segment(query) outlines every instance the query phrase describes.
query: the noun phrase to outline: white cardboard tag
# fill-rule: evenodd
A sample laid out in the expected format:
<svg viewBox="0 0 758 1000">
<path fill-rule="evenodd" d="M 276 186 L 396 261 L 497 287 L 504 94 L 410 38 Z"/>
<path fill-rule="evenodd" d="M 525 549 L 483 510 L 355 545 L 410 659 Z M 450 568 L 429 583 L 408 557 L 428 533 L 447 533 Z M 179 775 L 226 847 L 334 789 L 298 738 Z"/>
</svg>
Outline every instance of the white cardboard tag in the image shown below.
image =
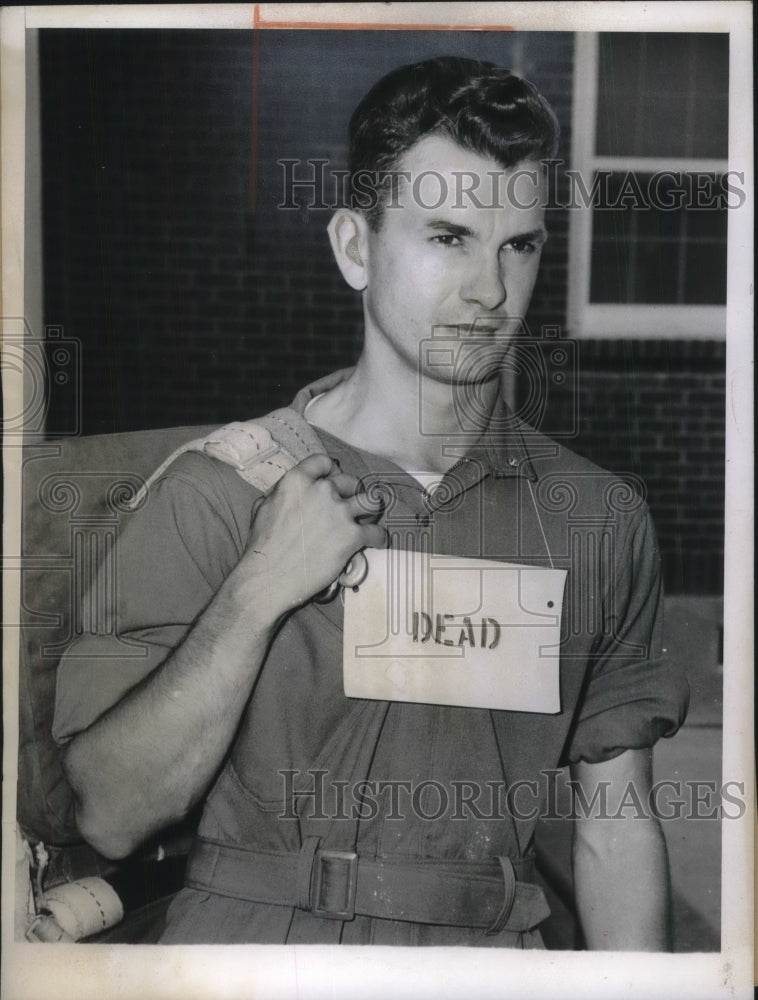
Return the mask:
<svg viewBox="0 0 758 1000">
<path fill-rule="evenodd" d="M 343 657 L 345 694 L 349 697 L 546 713 L 560 712 L 559 657 L 562 600 L 567 571 L 470 558 L 466 559 L 398 549 L 366 549 L 369 574 L 356 592 L 346 588 Z"/>
</svg>

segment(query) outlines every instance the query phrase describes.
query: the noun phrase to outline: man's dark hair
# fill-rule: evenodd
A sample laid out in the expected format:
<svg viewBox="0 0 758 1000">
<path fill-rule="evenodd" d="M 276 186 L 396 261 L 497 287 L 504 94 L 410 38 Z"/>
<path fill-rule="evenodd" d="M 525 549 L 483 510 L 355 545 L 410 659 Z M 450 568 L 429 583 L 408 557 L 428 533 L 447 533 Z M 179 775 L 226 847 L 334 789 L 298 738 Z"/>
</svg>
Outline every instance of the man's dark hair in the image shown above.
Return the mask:
<svg viewBox="0 0 758 1000">
<path fill-rule="evenodd" d="M 373 229 L 378 228 L 385 194 L 389 182 L 388 173 L 397 169 L 401 157 L 420 139 L 432 135 L 446 136 L 465 149 L 493 159 L 506 170 L 525 160 L 540 160 L 555 157 L 560 129 L 555 114 L 533 85 L 494 63 L 450 56 L 436 58 L 398 68 L 377 82 L 358 105 L 351 119 L 349 129 L 349 164 L 353 206 L 363 211 Z"/>
</svg>

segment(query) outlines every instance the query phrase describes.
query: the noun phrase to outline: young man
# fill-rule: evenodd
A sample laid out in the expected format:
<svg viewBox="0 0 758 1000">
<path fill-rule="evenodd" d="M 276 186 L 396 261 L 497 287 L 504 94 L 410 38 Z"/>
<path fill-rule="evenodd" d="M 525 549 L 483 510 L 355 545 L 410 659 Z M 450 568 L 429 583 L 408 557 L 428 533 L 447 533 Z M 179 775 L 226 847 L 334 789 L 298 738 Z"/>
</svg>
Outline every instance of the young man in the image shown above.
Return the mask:
<svg viewBox="0 0 758 1000">
<path fill-rule="evenodd" d="M 531 85 L 492 65 L 448 57 L 402 68 L 377 83 L 350 122 L 353 205 L 336 211 L 328 230 L 343 278 L 362 296 L 366 337 L 358 364 L 301 391 L 284 421 L 299 439 L 315 431 L 319 446 L 282 477 L 266 497 L 230 467 L 204 455 L 184 454 L 158 479 L 121 537 L 117 618 L 121 638 L 86 637 L 71 650 L 60 668 L 56 723 L 83 835 L 105 855 L 120 857 L 206 800 L 186 885 L 169 910 L 166 942 L 461 944 L 538 947 L 547 905 L 534 880 L 533 837 L 550 770 L 568 762 L 589 803 L 602 791 L 605 820 L 589 808 L 576 821 L 573 856 L 577 904 L 586 941 L 591 948 L 663 949 L 671 945 L 665 844 L 655 816 L 621 808 L 630 800 L 648 802 L 652 744 L 682 723 L 686 699 L 684 684 L 661 660 L 659 634 L 660 583 L 655 539 L 646 506 L 617 480 L 512 418 L 501 403 L 499 367 L 530 301 L 545 237 L 543 160 L 556 152 L 557 128 L 553 114 Z M 422 554 L 454 571 L 451 600 L 472 607 L 470 564 L 520 566 L 517 599 L 532 619 L 558 621 L 559 672 L 532 701 L 532 679 L 503 694 L 508 709 L 467 693 L 468 668 L 451 696 L 434 677 L 408 697 L 347 697 L 343 683 L 342 626 L 361 641 L 372 613 L 369 595 L 383 551 Z M 479 622 L 428 604 L 414 613 L 412 641 L 425 657 L 444 647 L 483 648 L 507 673 L 524 654 L 524 630 L 483 614 Z M 370 554 L 369 578 L 348 601 L 333 596 L 332 584 L 361 549 Z M 565 571 L 565 588 L 538 613 L 525 595 L 547 572 Z M 487 810 L 477 792 L 518 787 L 534 795 L 526 809 L 506 795 Z M 124 656 L 124 640 L 143 643 L 144 657 Z M 556 659 L 537 641 L 536 665 Z M 456 808 L 436 811 L 431 790 Z"/>
</svg>

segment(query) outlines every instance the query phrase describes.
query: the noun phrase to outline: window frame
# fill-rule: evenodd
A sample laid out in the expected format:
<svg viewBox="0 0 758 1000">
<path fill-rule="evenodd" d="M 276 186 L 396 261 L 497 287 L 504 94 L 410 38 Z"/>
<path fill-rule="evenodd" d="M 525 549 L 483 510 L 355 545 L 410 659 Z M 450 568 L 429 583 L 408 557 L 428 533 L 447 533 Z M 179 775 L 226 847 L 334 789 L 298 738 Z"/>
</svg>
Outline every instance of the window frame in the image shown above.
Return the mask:
<svg viewBox="0 0 758 1000">
<path fill-rule="evenodd" d="M 572 206 L 569 213 L 569 268 L 568 313 L 569 332 L 573 336 L 611 339 L 619 337 L 702 339 L 726 339 L 726 305 L 646 304 L 592 303 L 590 297 L 593 211 L 590 207 Z M 598 89 L 599 39 L 598 32 L 575 33 L 573 81 L 571 168 L 588 180 L 599 170 L 646 172 L 665 171 L 727 173 L 728 159 L 644 157 L 614 157 L 595 154 Z"/>
</svg>

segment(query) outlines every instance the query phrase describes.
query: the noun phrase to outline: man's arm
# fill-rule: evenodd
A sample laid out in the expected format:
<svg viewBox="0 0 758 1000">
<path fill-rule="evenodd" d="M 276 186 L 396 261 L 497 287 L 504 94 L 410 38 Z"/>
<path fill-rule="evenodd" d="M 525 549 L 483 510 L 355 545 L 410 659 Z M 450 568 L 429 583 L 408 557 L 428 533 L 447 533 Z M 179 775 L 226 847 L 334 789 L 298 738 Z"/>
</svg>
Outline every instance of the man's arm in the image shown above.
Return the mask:
<svg viewBox="0 0 758 1000">
<path fill-rule="evenodd" d="M 83 836 L 101 853 L 113 858 L 126 856 L 151 834 L 185 815 L 204 793 L 227 752 L 275 632 L 286 615 L 329 585 L 359 548 L 384 545 L 384 530 L 367 518 L 367 499 L 356 497 L 356 479 L 337 472 L 327 455 L 312 455 L 282 478 L 271 495 L 256 507 L 245 552 L 181 644 L 163 664 L 85 731 L 75 736 L 67 746 L 63 763 L 76 798 L 78 823 Z"/>
<path fill-rule="evenodd" d="M 600 818 L 597 814 L 601 807 L 597 804 L 584 816 L 580 805 L 575 823 L 572 857 L 577 908 L 586 943 L 589 949 L 610 950 L 669 951 L 672 947 L 670 887 L 666 846 L 659 820 L 650 814 L 649 795 L 652 782 L 652 752 L 648 750 L 629 750 L 614 759 L 596 764 L 580 762 L 571 766 L 571 778 L 580 784 L 585 802 L 591 803 L 595 794 L 607 788 L 606 816 L 619 818 Z"/>
</svg>

